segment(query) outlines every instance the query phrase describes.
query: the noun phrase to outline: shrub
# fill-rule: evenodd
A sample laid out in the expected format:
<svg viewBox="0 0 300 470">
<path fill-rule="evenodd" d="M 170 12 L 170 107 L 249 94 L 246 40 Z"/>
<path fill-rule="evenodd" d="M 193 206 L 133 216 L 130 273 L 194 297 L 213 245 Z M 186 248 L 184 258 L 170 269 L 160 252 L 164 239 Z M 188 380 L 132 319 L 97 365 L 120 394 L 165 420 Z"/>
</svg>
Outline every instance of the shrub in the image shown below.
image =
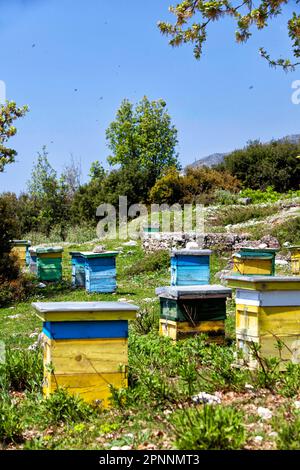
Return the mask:
<svg viewBox="0 0 300 470">
<path fill-rule="evenodd" d="M 22 440 L 22 436 L 23 428 L 20 417 L 18 413 L 18 408 L 12 401 L 8 395 L 2 394 L 0 398 L 0 441 L 5 444 L 12 442 L 18 442 Z"/>
<path fill-rule="evenodd" d="M 84 402 L 80 397 L 71 395 L 63 388 L 58 388 L 48 399 L 44 400 L 43 406 L 45 411 L 46 418 L 49 425 L 58 425 L 61 423 L 70 423 L 83 421 L 88 419 L 93 414 L 93 410 L 91 406 Z"/>
<path fill-rule="evenodd" d="M 26 300 L 32 292 L 33 287 L 32 278 L 29 276 L 19 274 L 16 279 L 8 280 L 4 277 L 0 275 L 0 308 L 4 307 L 12 302 L 18 302 Z"/>
<path fill-rule="evenodd" d="M 168 250 L 159 250 L 155 252 L 147 254 L 141 259 L 137 261 L 125 271 L 127 275 L 137 275 L 143 273 L 158 271 L 165 269 L 169 267 L 170 260 L 170 256 Z"/>
<path fill-rule="evenodd" d="M 286 220 L 282 223 L 275 226 L 271 231 L 271 235 L 277 238 L 281 244 L 288 241 L 293 244 L 297 244 L 300 243 L 300 216 L 299 216 L 292 219 Z"/>
<path fill-rule="evenodd" d="M 214 225 L 233 225 L 245 222 L 249 220 L 255 219 L 259 219 L 264 218 L 273 214 L 279 210 L 275 207 L 269 206 L 262 207 L 258 206 L 234 206 L 232 207 L 226 207 L 219 210 L 216 214 L 214 222 Z"/>
<path fill-rule="evenodd" d="M 6 360 L 4 364 L 0 365 L 0 387 L 4 388 L 8 391 L 38 391 L 41 387 L 43 376 L 43 364 L 42 355 L 40 351 L 17 350 L 6 349 Z"/>
<path fill-rule="evenodd" d="M 284 418 L 280 421 L 280 426 L 278 426 L 278 434 L 276 442 L 278 450 L 299 450 L 300 446 L 300 417 L 299 413 L 293 415 L 293 421 L 289 422 Z"/>
<path fill-rule="evenodd" d="M 233 450 L 242 448 L 245 441 L 245 431 L 242 422 L 242 414 L 230 407 L 225 407 L 209 405 L 204 405 L 201 409 L 197 408 L 191 408 L 178 411 L 171 417 L 171 422 L 177 436 L 176 445 L 179 450 Z"/>
</svg>

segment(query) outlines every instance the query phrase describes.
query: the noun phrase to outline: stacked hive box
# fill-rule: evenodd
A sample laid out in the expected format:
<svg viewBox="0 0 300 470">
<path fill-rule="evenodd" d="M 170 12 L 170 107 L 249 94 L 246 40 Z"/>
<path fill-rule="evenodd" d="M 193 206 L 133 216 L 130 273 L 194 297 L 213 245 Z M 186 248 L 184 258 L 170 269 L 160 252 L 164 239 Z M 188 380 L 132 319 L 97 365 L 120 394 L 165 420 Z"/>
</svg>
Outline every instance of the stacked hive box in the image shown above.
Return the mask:
<svg viewBox="0 0 300 470">
<path fill-rule="evenodd" d="M 263 358 L 276 357 L 282 359 L 280 366 L 284 369 L 286 361 L 290 360 L 295 363 L 300 362 L 300 278 L 290 277 L 255 276 L 230 276 L 226 278 L 231 287 L 237 288 L 236 299 L 236 330 L 237 348 L 243 355 L 245 361 L 250 368 L 258 367 L 257 355 L 254 350 L 259 348 L 259 356 Z M 278 347 L 281 343 L 282 349 Z"/>
<path fill-rule="evenodd" d="M 146 225 L 148 226 L 144 226 L 143 229 L 144 234 L 149 235 L 151 235 L 153 233 L 158 233 L 160 232 L 160 228 L 159 225 Z"/>
<path fill-rule="evenodd" d="M 53 247 L 49 248 L 36 248 L 37 260 L 37 275 L 40 281 L 49 281 L 56 282 L 62 280 L 62 258 L 63 248 L 59 247 Z"/>
<path fill-rule="evenodd" d="M 33 274 L 37 274 L 37 257 L 36 248 L 32 247 L 29 249 L 30 257 L 29 268 L 31 273 Z"/>
<path fill-rule="evenodd" d="M 291 265 L 292 273 L 296 275 L 300 275 L 300 246 L 291 246 L 289 248 L 291 252 Z"/>
<path fill-rule="evenodd" d="M 211 341 L 222 343 L 225 337 L 226 299 L 231 296 L 231 289 L 216 285 L 205 285 L 201 286 L 165 287 L 156 289 L 156 293 L 160 299 L 160 335 L 171 337 L 175 341 L 200 334 L 206 334 Z"/>
<path fill-rule="evenodd" d="M 128 345 L 128 320 L 135 318 L 138 310 L 137 306 L 119 302 L 59 302 L 55 303 L 34 303 L 33 305 L 43 322 L 44 348 L 44 395 L 48 397 L 57 387 L 66 387 L 70 393 L 79 395 L 87 402 L 100 402 L 104 406 L 109 406 L 110 386 L 121 388 L 127 387 Z"/>
<path fill-rule="evenodd" d="M 211 250 L 192 250 L 184 249 L 182 250 L 173 250 L 171 257 L 171 286 L 181 286 L 204 285 L 209 284 L 210 280 L 210 260 Z"/>
<path fill-rule="evenodd" d="M 75 277 L 74 281 L 76 286 L 81 285 L 84 281 L 87 292 L 106 293 L 110 293 L 115 292 L 117 287 L 116 280 L 116 257 L 119 252 L 109 251 L 99 253 L 89 252 L 76 252 L 76 254 L 72 256 L 72 267 Z M 84 276 L 83 273 L 83 266 L 84 268 Z"/>
<path fill-rule="evenodd" d="M 73 287 L 85 287 L 86 278 L 85 275 L 85 258 L 83 257 L 81 252 L 70 252 L 71 257 L 72 261 L 72 283 Z"/>
<path fill-rule="evenodd" d="M 237 275 L 275 275 L 275 257 L 278 250 L 269 248 L 264 249 L 252 248 L 241 248 L 241 250 L 233 255 L 233 259 L 234 265 L 233 272 Z"/>
<path fill-rule="evenodd" d="M 13 246 L 12 251 L 14 253 L 18 256 L 20 263 L 21 267 L 24 268 L 29 265 L 30 260 L 29 249 L 30 245 L 31 247 L 31 242 L 26 240 L 13 240 L 12 242 Z"/>
</svg>

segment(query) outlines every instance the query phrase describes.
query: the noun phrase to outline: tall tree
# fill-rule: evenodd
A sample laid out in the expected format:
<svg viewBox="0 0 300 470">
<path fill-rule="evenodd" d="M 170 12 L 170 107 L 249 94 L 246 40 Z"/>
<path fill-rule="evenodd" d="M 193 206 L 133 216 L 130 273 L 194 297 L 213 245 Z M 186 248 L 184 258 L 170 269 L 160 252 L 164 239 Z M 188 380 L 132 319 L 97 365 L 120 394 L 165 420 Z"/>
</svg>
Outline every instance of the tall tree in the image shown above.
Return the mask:
<svg viewBox="0 0 300 470">
<path fill-rule="evenodd" d="M 171 120 L 166 108 L 166 104 L 163 100 L 151 101 L 146 96 L 135 106 L 127 100 L 123 101 L 117 113 L 115 121 L 112 122 L 106 132 L 107 141 L 112 154 L 108 159 L 109 163 L 113 165 L 120 164 L 122 168 L 128 167 L 133 164 L 148 174 L 148 180 L 149 188 L 151 188 L 157 179 L 166 168 L 173 166 L 179 167 L 178 156 L 176 152 L 177 140 L 177 131 Z"/>
<path fill-rule="evenodd" d="M 7 141 L 16 134 L 17 130 L 13 124 L 15 120 L 19 118 L 24 116 L 28 110 L 28 106 L 18 107 L 15 102 L 8 102 L 4 105 L 0 105 L 0 172 L 3 172 L 6 165 L 14 162 L 17 152 L 13 149 L 7 147 L 6 144 Z"/>
<path fill-rule="evenodd" d="M 197 59 L 201 57 L 203 50 L 203 45 L 206 41 L 210 24 L 227 17 L 233 18 L 237 26 L 236 37 L 237 42 L 241 43 L 245 42 L 251 37 L 253 29 L 261 30 L 268 27 L 271 20 L 282 13 L 282 8 L 287 5 L 298 11 L 293 11 L 287 23 L 288 34 L 292 42 L 291 49 L 291 54 L 294 58 L 278 59 L 272 59 L 269 54 L 264 48 L 260 48 L 260 54 L 268 61 L 271 66 L 281 66 L 285 71 L 294 70 L 296 66 L 300 64 L 299 60 L 300 56 L 300 27 L 299 0 L 259 0 L 255 1 L 251 0 L 219 0 L 215 1 L 199 0 L 183 0 L 175 6 L 169 8 L 170 12 L 174 14 L 176 18 L 174 24 L 160 21 L 158 25 L 162 33 L 171 37 L 170 44 L 173 46 L 178 46 L 184 43 L 192 43 L 194 46 L 194 54 Z"/>
</svg>

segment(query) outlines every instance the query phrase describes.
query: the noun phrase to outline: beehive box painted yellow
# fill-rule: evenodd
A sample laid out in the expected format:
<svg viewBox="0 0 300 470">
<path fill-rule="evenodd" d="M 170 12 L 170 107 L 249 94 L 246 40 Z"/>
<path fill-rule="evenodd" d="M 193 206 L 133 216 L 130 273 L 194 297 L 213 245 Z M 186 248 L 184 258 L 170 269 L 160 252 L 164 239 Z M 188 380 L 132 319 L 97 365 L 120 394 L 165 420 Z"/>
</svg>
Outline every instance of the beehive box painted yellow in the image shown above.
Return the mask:
<svg viewBox="0 0 300 470">
<path fill-rule="evenodd" d="M 76 394 L 82 397 L 87 402 L 96 402 L 105 407 L 110 405 L 111 386 L 118 388 L 127 387 L 128 349 L 128 320 L 135 317 L 138 310 L 136 306 L 130 304 L 118 302 L 52 302 L 33 304 L 38 316 L 43 320 L 44 346 L 44 378 L 43 389 L 45 396 L 49 396 L 57 387 L 64 387 L 72 394 Z"/>
<path fill-rule="evenodd" d="M 29 247 L 31 246 L 31 242 L 26 240 L 13 240 L 12 243 L 13 244 L 12 253 L 16 254 L 20 262 L 21 267 L 24 268 L 29 264 L 30 255 L 29 254 Z"/>
<path fill-rule="evenodd" d="M 173 340 L 176 341 L 197 335 L 203 334 L 207 335 L 209 342 L 214 342 L 220 344 L 224 342 L 225 334 L 225 320 L 215 321 L 207 321 L 197 322 L 194 324 L 187 322 L 179 322 L 162 319 L 160 319 L 160 335 L 169 337 Z"/>
<path fill-rule="evenodd" d="M 288 249 L 290 249 L 291 255 L 291 269 L 293 274 L 296 275 L 300 275 L 300 246 L 292 246 Z"/>
<path fill-rule="evenodd" d="M 273 357 L 280 359 L 280 368 L 285 369 L 287 361 L 298 363 L 300 358 L 300 302 L 299 279 L 291 277 L 251 277 L 241 276 L 237 279 L 232 275 L 226 279 L 230 285 L 238 288 L 236 294 L 236 334 L 238 351 L 243 353 L 244 359 L 250 368 L 258 367 L 259 363 L 254 352 L 253 344 L 259 348 L 259 356 L 263 359 L 269 359 Z M 277 346 L 282 344 L 282 350 Z"/>
</svg>

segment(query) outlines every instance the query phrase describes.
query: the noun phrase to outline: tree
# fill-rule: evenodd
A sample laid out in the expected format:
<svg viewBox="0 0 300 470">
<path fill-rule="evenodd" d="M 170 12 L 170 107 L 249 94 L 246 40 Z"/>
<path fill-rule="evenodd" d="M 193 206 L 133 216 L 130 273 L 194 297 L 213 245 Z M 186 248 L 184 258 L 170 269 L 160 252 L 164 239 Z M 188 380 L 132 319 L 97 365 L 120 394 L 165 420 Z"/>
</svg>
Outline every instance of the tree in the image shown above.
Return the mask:
<svg viewBox="0 0 300 470">
<path fill-rule="evenodd" d="M 17 119 L 24 116 L 28 110 L 28 106 L 18 107 L 15 102 L 7 102 L 6 104 L 0 106 L 0 172 L 3 172 L 6 165 L 14 162 L 17 152 L 13 149 L 6 147 L 6 142 L 12 137 L 16 134 L 17 130 L 13 123 Z"/>
<path fill-rule="evenodd" d="M 72 199 L 80 187 L 81 183 L 81 178 L 82 174 L 81 167 L 81 162 L 74 159 L 73 155 L 71 155 L 71 159 L 69 163 L 64 166 L 63 172 L 61 178 L 65 186 L 66 186 L 69 198 Z"/>
<path fill-rule="evenodd" d="M 120 164 L 122 168 L 128 167 L 133 164 L 142 171 L 147 173 L 148 184 L 149 190 L 155 183 L 156 179 L 160 177 L 165 169 L 172 166 L 179 167 L 178 156 L 175 150 L 177 145 L 177 131 L 174 125 L 172 125 L 170 116 L 166 109 L 166 104 L 163 100 L 151 101 L 145 96 L 135 107 L 127 100 L 123 101 L 117 113 L 115 121 L 112 122 L 106 132 L 106 136 L 112 155 L 108 157 L 109 163 L 113 165 Z"/>
<path fill-rule="evenodd" d="M 192 43 L 194 46 L 194 55 L 198 60 L 203 52 L 203 46 L 207 38 L 209 24 L 230 16 L 237 24 L 236 41 L 240 43 L 246 42 L 251 36 L 253 29 L 261 30 L 269 27 L 269 22 L 282 13 L 282 8 L 287 4 L 292 4 L 292 2 L 287 0 L 258 0 L 254 3 L 253 0 L 243 0 L 240 2 L 237 0 L 218 0 L 214 1 L 198 0 L 182 0 L 176 7 L 172 6 L 168 9 L 176 16 L 175 24 L 160 21 L 158 25 L 162 33 L 171 37 L 170 44 L 173 46 L 178 46 L 184 43 Z M 272 67 L 281 66 L 285 71 L 294 70 L 296 66 L 300 64 L 298 60 L 300 57 L 300 14 L 294 11 L 291 16 L 287 24 L 288 33 L 292 43 L 292 53 L 293 59 L 272 59 L 264 48 L 260 48 L 260 53 L 269 63 Z M 300 0 L 296 0 L 293 4 L 298 6 Z"/>
<path fill-rule="evenodd" d="M 223 164 L 219 165 L 219 169 L 225 169 L 238 178 L 244 185 L 247 188 L 266 190 L 266 188 L 270 186 L 278 192 L 284 192 L 290 190 L 298 190 L 300 187 L 300 159 L 297 158 L 300 152 L 300 143 L 298 144 L 285 140 L 283 141 L 274 141 L 267 144 L 263 144 L 258 141 L 251 142 L 243 149 L 237 150 L 226 156 Z"/>
</svg>

